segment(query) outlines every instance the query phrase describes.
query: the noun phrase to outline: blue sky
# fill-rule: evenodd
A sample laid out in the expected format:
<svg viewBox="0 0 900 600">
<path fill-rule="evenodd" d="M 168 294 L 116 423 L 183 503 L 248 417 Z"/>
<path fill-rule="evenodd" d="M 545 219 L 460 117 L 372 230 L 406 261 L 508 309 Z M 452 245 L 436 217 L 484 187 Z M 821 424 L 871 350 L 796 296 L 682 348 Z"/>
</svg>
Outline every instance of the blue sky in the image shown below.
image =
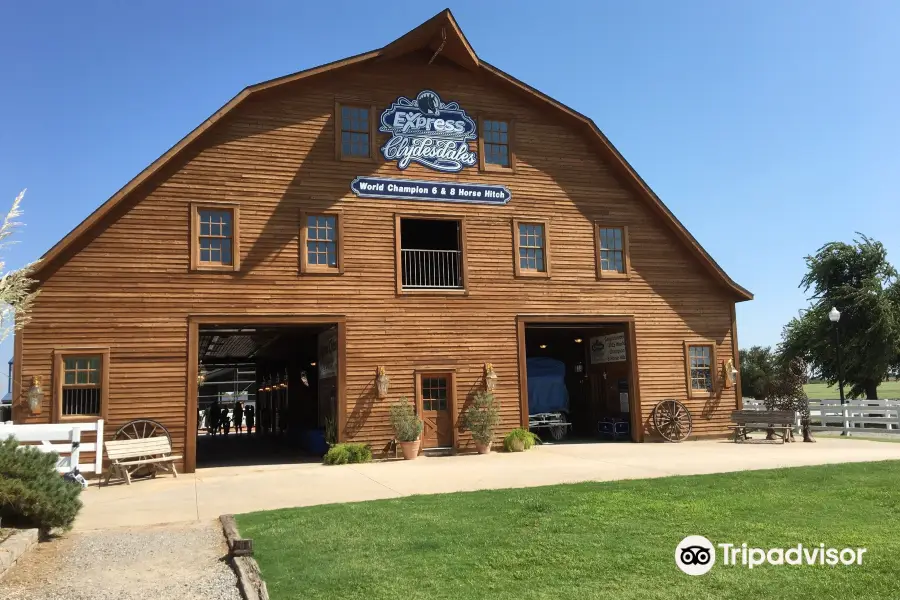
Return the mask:
<svg viewBox="0 0 900 600">
<path fill-rule="evenodd" d="M 804 271 L 803 257 L 829 240 L 851 240 L 857 230 L 884 242 L 893 260 L 900 264 L 897 190 L 900 185 L 900 129 L 898 61 L 900 53 L 900 3 L 888 1 L 600 2 L 455 2 L 449 5 L 480 57 L 593 118 L 634 167 L 732 277 L 757 295 L 754 301 L 738 305 L 740 345 L 778 343 L 782 325 L 806 303 L 797 285 Z M 58 3 L 49 11 L 39 3 L 0 3 L 0 206 L 27 186 L 25 230 L 5 257 L 12 267 L 38 257 L 126 182 L 247 85 L 380 47 L 447 7 L 447 3 L 161 1 Z M 0 358 L 12 354 L 9 340 L 0 349 Z"/>
</svg>

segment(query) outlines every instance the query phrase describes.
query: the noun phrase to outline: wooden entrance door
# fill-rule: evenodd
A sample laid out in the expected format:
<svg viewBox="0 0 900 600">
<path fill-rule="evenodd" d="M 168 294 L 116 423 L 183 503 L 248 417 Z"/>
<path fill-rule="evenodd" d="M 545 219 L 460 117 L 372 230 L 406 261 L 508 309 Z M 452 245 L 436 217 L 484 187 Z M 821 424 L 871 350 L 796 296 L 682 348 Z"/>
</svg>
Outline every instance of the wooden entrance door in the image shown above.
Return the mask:
<svg viewBox="0 0 900 600">
<path fill-rule="evenodd" d="M 453 447 L 452 391 L 453 385 L 451 373 L 419 373 L 418 406 L 423 423 L 422 448 Z"/>
<path fill-rule="evenodd" d="M 630 392 L 628 381 L 629 367 L 627 362 L 616 362 L 614 363 L 609 363 L 607 370 L 607 377 L 605 384 L 607 408 L 610 412 L 619 417 L 624 419 L 628 419 L 630 411 Z"/>
<path fill-rule="evenodd" d="M 628 406 L 623 406 L 622 398 L 619 393 L 628 393 L 628 362 L 623 362 L 589 365 L 589 376 L 591 395 L 591 404 L 595 418 L 606 417 L 627 417 L 629 410 Z"/>
<path fill-rule="evenodd" d="M 588 365 L 588 389 L 590 395 L 588 405 L 589 419 L 594 429 L 597 421 L 603 414 L 603 409 L 605 404 L 604 389 L 604 382 L 602 365 Z"/>
</svg>

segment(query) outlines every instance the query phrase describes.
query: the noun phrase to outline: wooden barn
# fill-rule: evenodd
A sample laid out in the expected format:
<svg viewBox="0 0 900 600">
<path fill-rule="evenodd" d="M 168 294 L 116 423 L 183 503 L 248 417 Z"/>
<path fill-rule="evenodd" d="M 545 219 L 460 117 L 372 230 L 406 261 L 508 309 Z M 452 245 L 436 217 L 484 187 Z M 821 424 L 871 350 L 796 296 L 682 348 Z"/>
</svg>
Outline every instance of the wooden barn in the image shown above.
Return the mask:
<svg viewBox="0 0 900 600">
<path fill-rule="evenodd" d="M 459 418 L 477 391 L 490 387 L 500 407 L 499 437 L 540 414 L 562 414 L 561 439 L 598 439 L 612 422 L 615 436 L 637 442 L 658 439 L 651 412 L 662 399 L 678 399 L 691 411 L 694 437 L 726 435 L 730 412 L 740 406 L 735 304 L 753 297 L 724 272 L 621 156 L 593 121 L 479 58 L 449 11 L 444 11 L 380 49 L 248 87 L 152 163 L 46 253 L 36 276 L 41 290 L 29 324 L 15 336 L 14 420 L 23 423 L 105 420 L 109 437 L 132 419 L 152 420 L 166 428 L 187 472 L 194 471 L 209 436 L 204 425 L 210 404 L 255 406 L 255 428 L 244 440 L 266 440 L 284 456 L 315 446 L 332 426 L 339 441 L 367 442 L 377 454 L 388 451 L 393 437 L 387 414 L 392 403 L 408 397 L 425 423 L 425 449 L 466 452 L 474 447 Z M 542 379 L 556 384 L 566 406 L 537 390 Z M 36 385 L 43 391 L 43 406 L 30 408 L 25 398 Z"/>
</svg>

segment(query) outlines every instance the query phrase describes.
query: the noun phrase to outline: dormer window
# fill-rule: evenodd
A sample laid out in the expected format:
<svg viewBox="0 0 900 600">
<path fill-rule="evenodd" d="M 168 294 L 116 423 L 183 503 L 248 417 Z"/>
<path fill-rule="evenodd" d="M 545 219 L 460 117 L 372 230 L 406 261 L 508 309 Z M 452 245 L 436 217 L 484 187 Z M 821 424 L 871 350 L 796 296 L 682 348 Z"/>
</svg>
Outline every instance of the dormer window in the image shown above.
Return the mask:
<svg viewBox="0 0 900 600">
<path fill-rule="evenodd" d="M 375 124 L 376 120 L 374 107 L 359 105 L 337 103 L 335 107 L 336 158 L 340 160 L 373 161 L 375 154 Z"/>
<path fill-rule="evenodd" d="M 513 125 L 511 121 L 484 117 L 479 119 L 479 161 L 481 170 L 510 170 L 515 168 L 515 157 L 513 147 Z"/>
</svg>

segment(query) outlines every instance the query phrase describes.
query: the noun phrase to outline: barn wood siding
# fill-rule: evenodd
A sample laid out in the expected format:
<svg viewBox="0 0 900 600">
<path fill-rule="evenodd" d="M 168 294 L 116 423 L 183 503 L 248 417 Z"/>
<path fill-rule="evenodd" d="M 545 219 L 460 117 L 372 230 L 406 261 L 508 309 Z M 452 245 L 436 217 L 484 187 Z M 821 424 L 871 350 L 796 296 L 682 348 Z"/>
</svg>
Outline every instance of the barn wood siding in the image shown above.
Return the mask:
<svg viewBox="0 0 900 600">
<path fill-rule="evenodd" d="M 733 296 L 703 268 L 660 218 L 611 174 L 585 133 L 483 74 L 477 76 L 437 59 L 431 67 L 418 55 L 324 75 L 254 96 L 202 136 L 180 161 L 163 169 L 125 201 L 125 206 L 46 279 L 22 341 L 22 389 L 34 374 L 51 382 L 51 351 L 60 345 L 108 345 L 111 349 L 109 433 L 129 419 L 143 417 L 162 421 L 172 432 L 175 453 L 184 452 L 188 314 L 338 314 L 347 316 L 346 437 L 382 448 L 392 436 L 387 419 L 388 402 L 414 393 L 414 370 L 431 366 L 456 368 L 459 411 L 480 383 L 483 363 L 492 361 L 499 379 L 495 394 L 502 407 L 502 434 L 520 423 L 516 314 L 627 314 L 635 316 L 642 416 L 646 428 L 653 405 L 662 398 L 686 398 L 683 340 L 714 340 L 719 363 L 734 355 L 731 337 Z M 483 113 L 516 121 L 516 172 L 439 173 L 414 165 L 404 172 L 380 159 L 370 163 L 335 161 L 333 109 L 337 100 L 386 107 L 399 95 L 414 96 L 423 88 L 435 89 L 445 101 L 456 100 L 473 118 Z M 467 225 L 468 279 L 465 297 L 395 294 L 394 214 L 465 215 Z M 357 175 L 506 184 L 514 196 L 507 206 L 366 200 L 353 197 L 348 184 Z M 240 203 L 241 269 L 239 273 L 190 273 L 189 224 L 191 202 L 224 201 Z M 299 275 L 299 214 L 329 209 L 340 211 L 345 253 L 343 276 Z M 511 219 L 549 219 L 552 278 L 515 278 Z M 629 226 L 631 279 L 596 281 L 593 220 Z M 690 400 L 697 434 L 723 434 L 735 402 L 734 387 L 713 400 Z M 383 364 L 391 378 L 390 398 L 375 401 L 373 374 Z M 46 385 L 44 413 L 25 421 L 47 421 L 53 391 Z M 459 434 L 461 447 L 472 446 L 468 434 Z"/>
</svg>

